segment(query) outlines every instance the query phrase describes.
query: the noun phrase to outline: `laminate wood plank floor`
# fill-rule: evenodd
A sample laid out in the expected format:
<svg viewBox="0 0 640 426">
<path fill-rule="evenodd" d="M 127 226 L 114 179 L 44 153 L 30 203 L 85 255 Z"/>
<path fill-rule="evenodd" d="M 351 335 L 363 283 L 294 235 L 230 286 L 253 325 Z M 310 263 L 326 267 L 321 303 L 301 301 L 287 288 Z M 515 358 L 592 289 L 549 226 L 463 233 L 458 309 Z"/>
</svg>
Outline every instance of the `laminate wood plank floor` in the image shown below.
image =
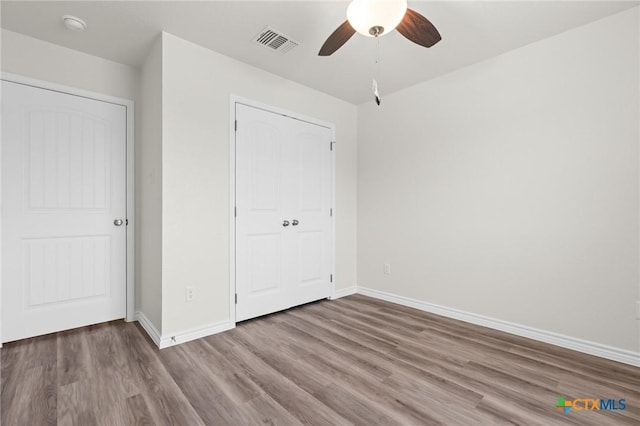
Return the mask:
<svg viewBox="0 0 640 426">
<path fill-rule="evenodd" d="M 138 324 L 117 321 L 10 343 L 1 348 L 1 425 L 192 425 L 259 425 L 263 424 L 362 425 L 482 425 L 505 424 L 548 425 L 640 425 L 640 368 L 633 367 L 359 295 L 332 301 L 321 301 L 239 324 L 230 331 L 159 351 Z M 626 399 L 626 410 L 571 411 L 566 414 L 554 407 L 560 395 L 569 400 L 579 398 Z"/>
</svg>

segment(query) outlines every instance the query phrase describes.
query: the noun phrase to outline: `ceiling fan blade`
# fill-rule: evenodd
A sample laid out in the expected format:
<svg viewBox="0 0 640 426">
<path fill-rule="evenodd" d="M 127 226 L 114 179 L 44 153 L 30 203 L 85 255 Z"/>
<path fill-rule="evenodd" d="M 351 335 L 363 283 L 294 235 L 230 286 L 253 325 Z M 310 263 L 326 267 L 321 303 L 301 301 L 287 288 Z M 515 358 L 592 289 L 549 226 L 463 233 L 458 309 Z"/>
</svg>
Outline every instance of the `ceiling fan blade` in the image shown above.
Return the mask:
<svg viewBox="0 0 640 426">
<path fill-rule="evenodd" d="M 320 56 L 328 56 L 332 54 L 348 41 L 356 32 L 348 21 L 346 21 L 338 27 L 327 39 L 321 48 L 318 54 Z"/>
<path fill-rule="evenodd" d="M 425 47 L 430 47 L 440 41 L 441 37 L 438 31 L 430 21 L 414 10 L 408 8 L 406 13 L 401 22 L 396 28 L 404 37 L 415 43 Z"/>
</svg>

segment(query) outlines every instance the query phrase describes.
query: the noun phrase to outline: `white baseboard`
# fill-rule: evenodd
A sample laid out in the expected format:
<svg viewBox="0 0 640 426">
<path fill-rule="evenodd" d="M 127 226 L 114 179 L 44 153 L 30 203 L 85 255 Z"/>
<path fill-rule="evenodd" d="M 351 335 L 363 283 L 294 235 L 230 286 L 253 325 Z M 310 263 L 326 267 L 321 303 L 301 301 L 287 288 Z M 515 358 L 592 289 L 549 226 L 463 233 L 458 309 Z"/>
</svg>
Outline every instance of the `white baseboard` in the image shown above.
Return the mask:
<svg viewBox="0 0 640 426">
<path fill-rule="evenodd" d="M 577 338 L 497 319 L 426 302 L 360 286 L 354 286 L 335 291 L 331 297 L 332 300 L 357 293 L 450 318 L 482 326 L 547 343 L 588 354 L 634 366 L 640 367 L 640 354 L 635 352 Z M 155 327 L 142 312 L 136 312 L 135 317 L 156 345 L 161 349 L 229 330 L 235 327 L 235 323 L 231 321 L 225 321 L 167 335 L 161 335 Z"/>
<path fill-rule="evenodd" d="M 640 367 L 640 354 L 627 350 L 609 346 L 556 333 L 467 312 L 405 297 L 364 287 L 358 286 L 357 293 L 435 314 L 454 319 L 486 327 L 558 346 L 607 359 L 635 366 Z"/>
<path fill-rule="evenodd" d="M 333 294 L 331 295 L 330 299 L 333 300 L 347 296 L 354 294 L 356 294 L 358 289 L 356 286 L 353 286 L 338 290 L 334 290 Z"/>
<path fill-rule="evenodd" d="M 161 341 L 160 334 L 150 320 L 141 312 L 137 311 L 135 314 L 135 319 L 139 322 L 142 327 L 147 333 L 154 343 L 159 346 Z"/>
<path fill-rule="evenodd" d="M 160 349 L 184 343 L 226 331 L 235 327 L 235 323 L 231 321 L 225 321 L 191 329 L 179 332 L 161 335 L 153 325 L 142 312 L 136 312 L 136 318 L 154 342 Z"/>
</svg>

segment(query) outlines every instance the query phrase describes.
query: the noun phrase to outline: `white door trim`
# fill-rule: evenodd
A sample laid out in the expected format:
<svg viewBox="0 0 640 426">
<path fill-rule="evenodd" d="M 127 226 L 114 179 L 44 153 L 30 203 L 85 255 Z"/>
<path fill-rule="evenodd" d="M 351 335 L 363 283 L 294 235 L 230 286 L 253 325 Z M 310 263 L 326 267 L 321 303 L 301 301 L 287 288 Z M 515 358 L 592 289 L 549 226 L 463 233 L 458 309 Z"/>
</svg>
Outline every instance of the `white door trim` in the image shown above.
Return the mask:
<svg viewBox="0 0 640 426">
<path fill-rule="evenodd" d="M 135 259 L 134 255 L 135 249 L 135 223 L 134 170 L 134 101 L 54 83 L 13 74 L 1 72 L 1 80 L 86 98 L 114 104 L 124 106 L 126 110 L 126 127 L 127 131 L 126 142 L 126 180 L 127 184 L 126 205 L 128 224 L 126 228 L 126 296 L 126 321 L 135 321 Z M 0 216 L 0 239 L 2 227 L 2 220 Z M 2 285 L 0 277 L 0 301 Z M 2 266 L 0 262 L 0 272 Z"/>
<path fill-rule="evenodd" d="M 229 128 L 229 248 L 229 319 L 235 328 L 236 320 L 236 310 L 235 297 L 236 279 L 235 272 L 236 256 L 235 237 L 236 233 L 235 218 L 235 211 L 236 199 L 235 195 L 236 175 L 235 140 L 235 127 L 236 117 L 235 108 L 236 104 L 241 104 L 271 112 L 331 129 L 331 138 L 333 145 L 331 160 L 331 203 L 333 207 L 333 214 L 331 218 L 331 255 L 330 259 L 332 275 L 335 276 L 335 220 L 336 213 L 335 202 L 335 169 L 336 135 L 334 123 L 326 122 L 294 112 L 259 102 L 254 100 L 231 94 L 230 99 Z M 335 293 L 335 277 L 331 283 L 331 298 Z"/>
</svg>

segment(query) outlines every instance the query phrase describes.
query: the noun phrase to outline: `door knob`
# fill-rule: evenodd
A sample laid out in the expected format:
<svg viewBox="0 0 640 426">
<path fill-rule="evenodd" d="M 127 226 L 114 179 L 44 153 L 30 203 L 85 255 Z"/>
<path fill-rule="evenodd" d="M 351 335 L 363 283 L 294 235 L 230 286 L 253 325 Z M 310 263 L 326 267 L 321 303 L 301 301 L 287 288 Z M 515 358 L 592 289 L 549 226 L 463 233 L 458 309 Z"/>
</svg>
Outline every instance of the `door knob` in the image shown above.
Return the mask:
<svg viewBox="0 0 640 426">
<path fill-rule="evenodd" d="M 113 222 L 115 226 L 121 226 L 123 224 L 123 220 L 121 219 L 115 219 L 117 220 L 113 220 L 115 221 Z"/>
<path fill-rule="evenodd" d="M 300 222 L 296 219 L 295 218 L 292 222 L 293 227 L 294 226 L 297 226 L 299 223 Z"/>
<path fill-rule="evenodd" d="M 282 226 L 285 227 L 289 226 L 289 224 L 290 224 L 288 220 L 284 220 Z"/>
</svg>

